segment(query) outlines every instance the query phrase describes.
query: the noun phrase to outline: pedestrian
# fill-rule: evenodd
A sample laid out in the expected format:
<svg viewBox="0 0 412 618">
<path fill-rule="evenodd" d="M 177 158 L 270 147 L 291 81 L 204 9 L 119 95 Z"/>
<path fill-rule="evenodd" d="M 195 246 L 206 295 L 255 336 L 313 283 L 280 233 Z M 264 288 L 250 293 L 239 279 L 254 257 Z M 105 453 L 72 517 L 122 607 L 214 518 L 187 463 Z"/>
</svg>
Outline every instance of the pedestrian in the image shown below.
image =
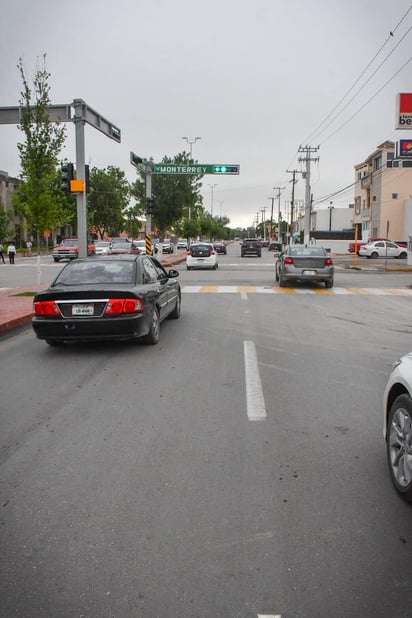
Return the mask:
<svg viewBox="0 0 412 618">
<path fill-rule="evenodd" d="M 0 260 L 1 258 L 3 265 L 5 262 L 3 251 L 3 245 L 4 244 L 0 243 Z"/>
<path fill-rule="evenodd" d="M 9 257 L 9 262 L 10 264 L 14 264 L 15 263 L 14 259 L 15 261 L 16 248 L 13 243 L 9 243 L 7 250 L 7 253 Z"/>
<path fill-rule="evenodd" d="M 27 251 L 27 256 L 31 256 L 32 243 L 29 239 L 26 243 Z"/>
</svg>

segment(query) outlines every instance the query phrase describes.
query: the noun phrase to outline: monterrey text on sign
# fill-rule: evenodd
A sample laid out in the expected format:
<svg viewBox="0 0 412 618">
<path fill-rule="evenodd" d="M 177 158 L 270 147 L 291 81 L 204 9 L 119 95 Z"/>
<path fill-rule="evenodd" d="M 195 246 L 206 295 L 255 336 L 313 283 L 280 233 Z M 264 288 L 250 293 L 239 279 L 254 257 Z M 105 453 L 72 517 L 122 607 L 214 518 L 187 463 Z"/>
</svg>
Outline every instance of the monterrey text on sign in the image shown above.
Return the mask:
<svg viewBox="0 0 412 618">
<path fill-rule="evenodd" d="M 154 165 L 153 174 L 187 174 L 198 175 L 209 174 L 232 175 L 239 175 L 240 166 L 236 164 L 203 164 L 199 163 L 190 165 L 190 164 L 183 165 L 158 163 Z"/>
</svg>

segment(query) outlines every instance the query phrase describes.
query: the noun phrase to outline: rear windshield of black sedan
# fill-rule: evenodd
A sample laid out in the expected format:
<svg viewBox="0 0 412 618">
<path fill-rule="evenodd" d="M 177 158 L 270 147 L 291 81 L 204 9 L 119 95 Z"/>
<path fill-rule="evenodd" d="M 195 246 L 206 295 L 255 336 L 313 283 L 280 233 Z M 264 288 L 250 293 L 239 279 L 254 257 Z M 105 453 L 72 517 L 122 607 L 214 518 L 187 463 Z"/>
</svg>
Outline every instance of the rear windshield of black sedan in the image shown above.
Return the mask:
<svg viewBox="0 0 412 618">
<path fill-rule="evenodd" d="M 113 261 L 107 262 L 97 261 L 92 263 L 88 262 L 78 262 L 74 261 L 67 265 L 61 272 L 53 285 L 64 285 L 66 286 L 84 284 L 100 284 L 113 283 L 134 284 L 134 262 L 120 262 Z"/>
</svg>

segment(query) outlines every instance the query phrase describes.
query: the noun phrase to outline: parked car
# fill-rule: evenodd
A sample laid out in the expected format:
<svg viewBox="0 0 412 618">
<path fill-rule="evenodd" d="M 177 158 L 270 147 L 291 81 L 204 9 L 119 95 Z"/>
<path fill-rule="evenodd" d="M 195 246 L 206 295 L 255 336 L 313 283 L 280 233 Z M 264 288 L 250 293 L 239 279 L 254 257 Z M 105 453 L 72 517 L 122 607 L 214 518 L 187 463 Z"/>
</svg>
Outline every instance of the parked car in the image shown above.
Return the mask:
<svg viewBox="0 0 412 618">
<path fill-rule="evenodd" d="M 97 260 L 92 258 L 79 259 L 69 263 L 62 269 L 48 289 L 36 294 L 33 300 L 34 315 L 32 321 L 32 326 L 36 336 L 52 346 L 56 346 L 76 341 L 142 339 L 145 343 L 156 344 L 159 340 L 161 322 L 168 317 L 176 319 L 180 317 L 181 299 L 181 291 L 177 278 L 180 274 L 175 270 L 166 271 L 156 259 L 146 255 L 136 255 L 127 254 L 120 256 L 103 256 Z"/>
<path fill-rule="evenodd" d="M 319 282 L 324 282 L 326 288 L 332 288 L 334 283 L 334 268 L 333 261 L 324 248 L 320 246 L 290 245 L 277 257 L 275 268 L 275 277 L 281 287 L 290 282 L 300 282 L 304 281 Z"/>
<path fill-rule="evenodd" d="M 53 250 L 52 255 L 54 262 L 58 262 L 63 259 L 67 259 L 72 260 L 78 258 L 79 248 L 78 250 L 79 241 L 77 237 L 63 239 Z M 87 250 L 88 256 L 95 255 L 95 245 L 91 243 L 88 243 Z"/>
<path fill-rule="evenodd" d="M 187 250 L 188 242 L 187 244 L 187 239 L 181 238 L 179 238 L 177 242 L 176 247 L 178 249 L 183 249 Z"/>
<path fill-rule="evenodd" d="M 195 268 L 207 268 L 216 270 L 218 267 L 218 261 L 217 254 L 212 243 L 206 242 L 200 242 L 191 245 L 186 258 L 186 267 L 188 271 Z"/>
<path fill-rule="evenodd" d="M 360 247 L 358 251 L 359 256 L 375 259 L 379 257 L 398 258 L 403 259 L 407 259 L 407 252 L 406 248 L 390 241 L 380 240 L 378 241 L 370 242 Z"/>
<path fill-rule="evenodd" d="M 121 242 L 132 242 L 129 238 L 125 237 L 115 237 L 110 240 L 111 245 Z"/>
<path fill-rule="evenodd" d="M 227 250 L 226 245 L 224 242 L 225 241 L 215 241 L 213 244 L 215 250 L 217 254 L 222 254 L 226 255 L 227 254 Z"/>
<path fill-rule="evenodd" d="M 110 242 L 108 241 L 97 241 L 95 244 L 95 254 L 98 255 L 107 255 L 109 251 L 110 247 Z"/>
<path fill-rule="evenodd" d="M 242 241 L 241 248 L 241 257 L 244 257 L 248 255 L 254 255 L 261 258 L 261 247 L 258 241 L 258 239 L 254 238 L 247 238 Z"/>
<path fill-rule="evenodd" d="M 162 253 L 165 253 L 170 254 L 174 252 L 174 247 L 172 241 L 169 239 L 165 239 L 162 243 Z"/>
<path fill-rule="evenodd" d="M 394 363 L 383 396 L 383 412 L 384 416 L 383 433 L 386 445 L 387 457 L 391 479 L 396 490 L 406 501 L 412 502 L 412 353 L 408 353 Z"/>
<path fill-rule="evenodd" d="M 139 248 L 132 242 L 118 242 L 111 245 L 109 249 L 108 255 L 132 254 L 137 254 L 141 252 Z"/>
<path fill-rule="evenodd" d="M 258 241 L 261 247 L 268 247 L 269 245 L 269 241 L 270 240 L 266 239 L 259 238 Z"/>
</svg>

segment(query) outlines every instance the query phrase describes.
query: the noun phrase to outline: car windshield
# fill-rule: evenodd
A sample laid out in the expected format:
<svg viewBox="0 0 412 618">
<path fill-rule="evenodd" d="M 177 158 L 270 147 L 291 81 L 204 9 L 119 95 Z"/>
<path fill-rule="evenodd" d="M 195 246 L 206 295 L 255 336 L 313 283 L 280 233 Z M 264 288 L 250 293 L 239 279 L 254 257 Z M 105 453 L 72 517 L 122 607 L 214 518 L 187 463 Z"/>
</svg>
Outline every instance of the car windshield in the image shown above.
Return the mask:
<svg viewBox="0 0 412 618">
<path fill-rule="evenodd" d="M 134 280 L 134 262 L 107 261 L 89 262 L 82 262 L 76 261 L 70 263 L 63 269 L 54 282 L 54 286 L 62 285 L 66 286 L 113 283 L 133 284 Z"/>
<path fill-rule="evenodd" d="M 59 244 L 66 246 L 76 246 L 78 245 L 78 241 L 73 239 L 67 239 L 69 240 L 64 240 Z"/>
</svg>

